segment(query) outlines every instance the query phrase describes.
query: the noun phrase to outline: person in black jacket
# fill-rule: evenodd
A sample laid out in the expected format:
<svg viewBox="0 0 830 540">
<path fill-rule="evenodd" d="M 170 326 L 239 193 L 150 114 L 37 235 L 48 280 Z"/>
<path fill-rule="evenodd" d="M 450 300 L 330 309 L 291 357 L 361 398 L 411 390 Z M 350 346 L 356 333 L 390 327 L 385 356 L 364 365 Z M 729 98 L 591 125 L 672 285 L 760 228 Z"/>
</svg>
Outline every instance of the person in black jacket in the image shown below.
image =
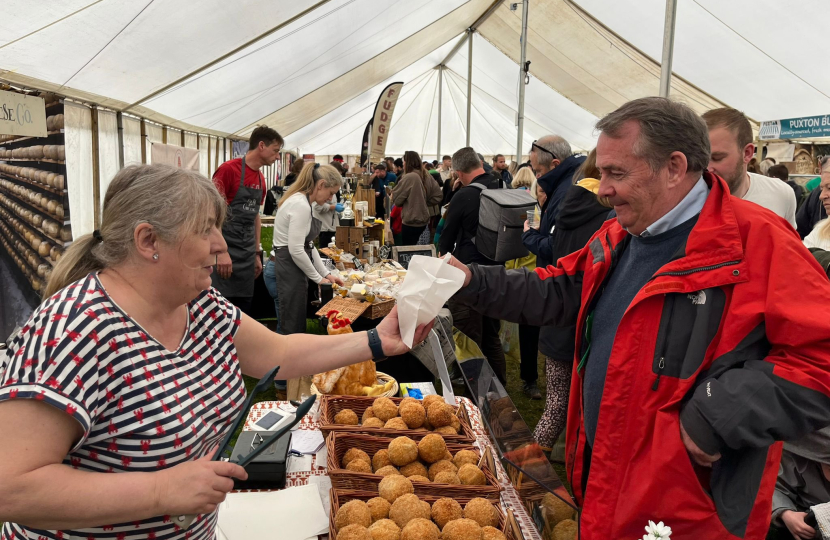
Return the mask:
<svg viewBox="0 0 830 540">
<path fill-rule="evenodd" d="M 573 155 L 569 143 L 564 139 L 556 135 L 547 135 L 532 143 L 529 155 L 532 168 L 538 176 L 537 184 L 546 192 L 547 199 L 542 209 L 541 223 L 539 229 L 530 229 L 525 231 L 522 237 L 523 243 L 531 253 L 537 255 L 537 267 L 543 267 L 552 264 L 554 247 L 550 235 L 555 224 L 561 202 L 572 183 L 573 175 L 585 160 L 585 156 Z"/>
<path fill-rule="evenodd" d="M 599 173 L 595 164 L 595 152 L 593 149 L 573 177 L 583 179 L 578 184 L 570 185 L 560 205 L 551 239 L 553 257 L 549 264 L 555 265 L 558 259 L 582 248 L 605 221 L 610 205 L 603 205 L 597 198 L 596 193 L 599 187 Z M 540 329 L 539 349 L 545 357 L 545 365 L 547 389 L 545 410 L 534 432 L 534 436 L 539 444 L 545 447 L 552 447 L 565 427 L 575 344 L 575 326 L 562 327 L 544 327 Z"/>
<path fill-rule="evenodd" d="M 445 224 L 439 240 L 439 250 L 441 254 L 450 253 L 465 264 L 476 263 L 483 265 L 498 265 L 495 261 L 490 260 L 480 253 L 474 242 L 478 225 L 481 189 L 470 184 L 479 184 L 489 189 L 498 184 L 497 180 L 483 170 L 482 163 L 472 148 L 466 147 L 456 152 L 452 158 L 452 166 L 461 184 L 453 198 L 445 215 Z M 448 304 L 453 317 L 454 326 L 479 345 L 483 354 L 488 360 L 502 384 L 506 384 L 506 362 L 499 335 L 500 323 L 498 319 L 484 316 L 451 300 Z"/>
<path fill-rule="evenodd" d="M 812 230 L 816 224 L 823 219 L 827 218 L 827 212 L 820 198 L 821 189 L 815 188 L 810 193 L 807 198 L 797 211 L 796 217 L 797 231 L 803 240 Z M 830 163 L 830 156 L 825 156 L 821 161 L 821 169 L 823 178 L 826 175 L 830 176 L 830 166 L 827 165 Z"/>
</svg>

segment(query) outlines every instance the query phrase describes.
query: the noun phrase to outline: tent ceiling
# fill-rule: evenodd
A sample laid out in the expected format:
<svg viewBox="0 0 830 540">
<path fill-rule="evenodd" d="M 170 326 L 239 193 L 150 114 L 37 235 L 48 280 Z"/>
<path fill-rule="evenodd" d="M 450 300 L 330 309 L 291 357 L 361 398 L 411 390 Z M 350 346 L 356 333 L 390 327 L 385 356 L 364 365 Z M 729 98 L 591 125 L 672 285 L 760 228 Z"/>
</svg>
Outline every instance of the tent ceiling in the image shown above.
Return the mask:
<svg viewBox="0 0 830 540">
<path fill-rule="evenodd" d="M 258 122 L 275 126 L 299 147 L 307 139 L 317 153 L 345 152 L 353 147 L 352 131 L 361 134 L 379 90 L 389 80 L 403 80 L 414 87 L 398 105 L 398 129 L 390 134 L 390 147 L 431 150 L 437 137 L 436 66 L 462 33 L 493 4 L 493 0 L 69 0 L 58 2 L 6 1 L 0 25 L 0 77 L 122 110 L 139 101 L 130 111 L 172 126 L 245 136 Z M 822 33 L 800 32 L 804 12 L 817 21 L 830 16 L 830 4 L 821 0 L 804 0 L 797 9 L 776 0 L 682 0 L 678 7 L 672 96 L 701 111 L 724 104 L 740 108 L 755 120 L 822 114 L 830 108 L 830 72 L 821 68 Z M 530 4 L 528 52 L 533 78 L 528 88 L 526 138 L 552 131 L 561 133 L 581 149 L 593 144 L 592 122 L 629 99 L 657 94 L 665 0 L 533 0 Z M 520 11 L 511 12 L 504 1 L 479 28 L 474 51 L 473 138 L 481 148 L 514 153 L 517 64 L 519 53 Z M 465 47 L 448 64 L 444 79 L 443 151 L 456 147 L 464 134 L 466 87 Z"/>
<path fill-rule="evenodd" d="M 830 16 L 830 3 L 822 0 L 810 0 L 796 4 L 774 0 L 686 0 L 678 2 L 673 69 L 691 83 L 731 106 L 739 108 L 756 121 L 825 114 L 830 110 L 830 71 L 822 67 L 826 45 L 822 32 L 804 31 L 805 16 L 814 21 L 826 21 Z M 653 58 L 660 59 L 662 52 L 662 28 L 666 0 L 621 1 L 617 0 L 576 0 L 584 9 L 600 19 L 614 32 Z"/>
</svg>

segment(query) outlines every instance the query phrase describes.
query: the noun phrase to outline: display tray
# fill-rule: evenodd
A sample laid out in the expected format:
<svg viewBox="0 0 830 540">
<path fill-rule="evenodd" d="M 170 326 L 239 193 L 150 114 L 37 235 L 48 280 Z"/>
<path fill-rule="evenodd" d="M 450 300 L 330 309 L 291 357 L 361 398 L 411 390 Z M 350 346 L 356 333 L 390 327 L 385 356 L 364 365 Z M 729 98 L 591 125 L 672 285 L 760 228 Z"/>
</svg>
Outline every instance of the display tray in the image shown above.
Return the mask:
<svg viewBox="0 0 830 540">
<path fill-rule="evenodd" d="M 64 164 L 67 162 L 64 160 L 56 160 L 41 158 L 2 158 L 2 161 L 15 162 L 42 162 L 60 164 Z"/>
<path fill-rule="evenodd" d="M 10 180 L 22 183 L 41 190 L 58 195 L 63 196 L 68 193 L 66 189 L 60 189 L 38 182 L 16 175 L 4 172 L 0 172 L 0 175 Z"/>
<path fill-rule="evenodd" d="M 365 491 L 377 493 L 379 484 L 383 477 L 375 474 L 355 472 L 341 467 L 342 458 L 349 449 L 358 448 L 366 452 L 371 459 L 379 450 L 388 448 L 392 438 L 355 434 L 332 433 L 326 440 L 328 473 L 334 488 Z M 479 459 L 480 467 L 484 473 L 487 484 L 483 486 L 475 485 L 459 485 L 412 481 L 415 494 L 452 497 L 479 497 L 498 501 L 501 488 L 494 471 L 486 460 Z M 471 450 L 481 458 L 482 452 L 479 448 L 470 444 L 460 444 L 447 442 L 447 449 L 452 455 L 461 450 Z M 408 437 L 417 443 L 429 432 L 416 432 L 416 435 L 398 435 Z"/>
<path fill-rule="evenodd" d="M 334 419 L 339 412 L 345 409 L 352 409 L 360 419 L 366 410 L 373 403 L 376 397 L 370 397 L 335 395 L 323 395 L 321 399 L 319 421 L 321 430 L 326 437 L 332 432 L 343 433 L 361 433 L 387 437 L 423 435 L 425 431 L 409 430 L 402 430 L 335 424 Z M 443 435 L 446 442 L 471 444 L 476 438 L 465 407 L 455 406 L 456 414 L 461 426 L 458 435 Z M 404 398 L 390 398 L 398 407 Z"/>
<path fill-rule="evenodd" d="M 330 493 L 330 523 L 329 540 L 337 540 L 337 532 L 335 529 L 335 518 L 340 506 L 351 500 L 361 500 L 365 502 L 377 496 L 377 493 L 351 490 L 339 490 L 333 488 Z M 514 527 L 519 528 L 510 515 L 509 516 L 497 501 L 494 505 L 497 511 L 499 523 L 497 527 L 505 536 L 507 540 L 522 540 L 521 533 L 515 534 Z M 427 502 L 431 505 L 443 496 L 419 495 L 420 499 Z M 460 503 L 462 508 L 474 497 L 451 497 Z"/>
<path fill-rule="evenodd" d="M 8 144 L 20 142 L 31 139 L 43 139 L 46 137 L 28 136 L 22 136 L 16 138 L 0 141 L 0 144 Z M 53 135 L 62 134 L 66 131 L 62 128 L 60 129 L 47 132 L 47 137 Z"/>
</svg>

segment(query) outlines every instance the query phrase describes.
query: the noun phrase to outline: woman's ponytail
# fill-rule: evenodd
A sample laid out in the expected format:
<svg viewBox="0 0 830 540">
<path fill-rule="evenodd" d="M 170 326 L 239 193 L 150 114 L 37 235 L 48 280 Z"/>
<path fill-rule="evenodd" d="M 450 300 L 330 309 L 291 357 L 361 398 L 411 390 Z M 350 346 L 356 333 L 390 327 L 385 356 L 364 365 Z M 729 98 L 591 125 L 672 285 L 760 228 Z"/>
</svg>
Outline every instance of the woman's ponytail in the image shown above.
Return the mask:
<svg viewBox="0 0 830 540">
<path fill-rule="evenodd" d="M 45 300 L 68 285 L 84 277 L 90 273 L 102 270 L 105 266 L 93 255 L 93 249 L 100 241 L 91 234 L 87 234 L 72 243 L 54 267 L 43 294 Z"/>
</svg>

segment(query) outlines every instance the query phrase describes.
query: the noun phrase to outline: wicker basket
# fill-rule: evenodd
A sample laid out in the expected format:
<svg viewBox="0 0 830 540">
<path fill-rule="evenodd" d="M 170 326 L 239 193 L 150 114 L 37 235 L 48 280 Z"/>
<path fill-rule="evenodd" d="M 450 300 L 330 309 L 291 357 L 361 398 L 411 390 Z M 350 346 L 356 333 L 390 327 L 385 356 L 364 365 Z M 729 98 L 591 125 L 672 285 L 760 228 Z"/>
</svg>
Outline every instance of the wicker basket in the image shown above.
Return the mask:
<svg viewBox="0 0 830 540">
<path fill-rule="evenodd" d="M 336 540 L 337 536 L 335 528 L 335 516 L 341 505 L 351 500 L 361 500 L 365 502 L 372 498 L 377 497 L 377 493 L 351 490 L 339 490 L 333 488 L 330 493 L 330 521 L 329 540 Z M 498 529 L 503 532 L 507 540 L 517 540 L 512 528 L 509 524 L 505 512 L 497 500 L 494 505 L 497 511 L 499 520 Z M 420 499 L 427 502 L 431 505 L 443 496 L 419 495 Z M 463 508 L 473 497 L 453 497 Z"/>
<path fill-rule="evenodd" d="M 372 303 L 364 313 L 364 317 L 371 319 L 378 319 L 384 317 L 390 313 L 392 309 L 396 304 L 396 300 L 387 300 L 379 302 Z"/>
<path fill-rule="evenodd" d="M 335 489 L 363 491 L 378 493 L 378 485 L 384 477 L 373 474 L 354 472 L 342 468 L 341 464 L 343 456 L 350 448 L 358 448 L 364 451 L 371 457 L 379 450 L 388 448 L 390 438 L 377 437 L 361 434 L 332 433 L 326 440 L 327 454 L 327 472 Z M 416 494 L 449 497 L 480 497 L 492 500 L 499 500 L 500 485 L 496 477 L 496 472 L 490 469 L 485 460 L 481 465 L 487 484 L 480 486 L 440 484 L 416 481 L 412 482 Z M 481 451 L 476 447 L 471 445 L 447 443 L 447 449 L 453 454 L 461 450 L 471 450 L 481 457 Z M 419 434 L 408 436 L 417 443 L 429 432 L 415 432 Z"/>
<path fill-rule="evenodd" d="M 375 399 L 378 397 L 387 397 L 391 398 L 397 395 L 399 390 L 399 386 L 396 380 L 389 375 L 381 372 L 376 372 L 377 384 L 385 384 L 390 381 L 394 382 L 392 388 L 388 391 L 380 395 L 371 397 L 370 399 Z M 323 395 L 312 382 L 311 389 L 312 393 L 319 396 Z M 348 396 L 331 396 L 334 397 L 350 397 Z"/>
<path fill-rule="evenodd" d="M 345 433 L 362 433 L 385 437 L 412 436 L 424 435 L 424 431 L 408 430 L 400 430 L 335 424 L 334 419 L 337 413 L 345 409 L 352 409 L 360 419 L 366 409 L 371 406 L 376 397 L 366 397 L 335 395 L 323 395 L 320 402 L 320 413 L 319 417 L 320 429 L 326 437 L 332 432 Z M 458 435 L 442 435 L 448 443 L 462 443 L 469 444 L 476 440 L 466 408 L 462 406 L 456 406 L 456 413 L 461 425 Z M 390 398 L 396 405 L 400 405 L 403 398 Z"/>
</svg>

